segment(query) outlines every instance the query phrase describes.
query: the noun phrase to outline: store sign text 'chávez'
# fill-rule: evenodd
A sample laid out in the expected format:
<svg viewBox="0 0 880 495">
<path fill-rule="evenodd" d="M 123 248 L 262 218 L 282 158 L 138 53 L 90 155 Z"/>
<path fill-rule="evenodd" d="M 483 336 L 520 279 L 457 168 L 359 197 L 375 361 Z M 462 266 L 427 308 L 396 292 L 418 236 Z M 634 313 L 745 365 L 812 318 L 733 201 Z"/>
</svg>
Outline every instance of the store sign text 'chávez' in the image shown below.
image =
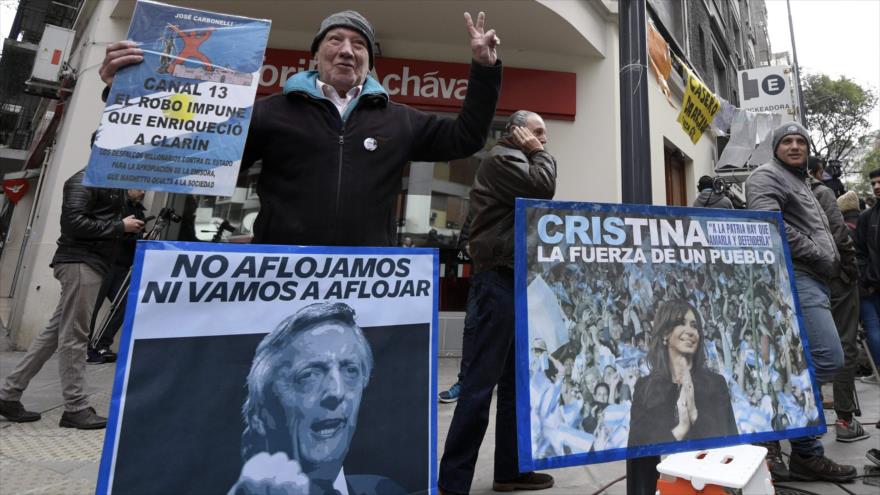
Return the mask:
<svg viewBox="0 0 880 495">
<path fill-rule="evenodd" d="M 429 111 L 458 112 L 465 98 L 470 64 L 388 58 L 378 58 L 375 62 L 375 72 L 393 101 Z M 547 119 L 574 120 L 576 105 L 576 77 L 575 73 L 505 67 L 501 95 L 497 110 L 498 114 L 509 114 L 519 109 L 526 109 L 539 113 Z M 258 95 L 267 95 L 280 91 L 285 81 L 299 71 L 314 69 L 315 65 L 309 52 L 269 48 L 260 75 Z"/>
</svg>

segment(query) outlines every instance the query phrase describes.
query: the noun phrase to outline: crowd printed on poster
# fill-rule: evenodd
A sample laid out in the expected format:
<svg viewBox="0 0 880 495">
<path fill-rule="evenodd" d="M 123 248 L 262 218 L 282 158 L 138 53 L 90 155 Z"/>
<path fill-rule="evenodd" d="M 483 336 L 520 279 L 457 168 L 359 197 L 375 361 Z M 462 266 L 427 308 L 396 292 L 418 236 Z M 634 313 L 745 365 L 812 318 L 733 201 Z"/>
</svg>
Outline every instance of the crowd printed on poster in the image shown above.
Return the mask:
<svg viewBox="0 0 880 495">
<path fill-rule="evenodd" d="M 234 190 L 248 129 L 271 21 L 207 12 L 141 0 L 136 4 L 127 38 L 138 43 L 144 54 L 143 62 L 123 68 L 115 75 L 92 149 L 85 179 L 87 186 L 131 188 L 209 195 L 231 196 Z"/>
<path fill-rule="evenodd" d="M 780 234 L 781 218 L 775 213 L 664 207 L 518 201 L 517 265 L 517 361 L 519 429 L 521 470 L 591 463 L 766 440 L 797 437 L 824 431 L 824 419 L 795 301 L 787 244 Z"/>
<path fill-rule="evenodd" d="M 438 256 L 435 250 L 415 248 L 337 248 L 208 244 L 149 241 L 138 246 L 96 493 L 223 493 L 245 495 L 261 493 L 364 494 L 432 493 L 436 488 L 436 333 Z M 375 445 L 384 445 L 383 456 L 375 455 Z"/>
</svg>

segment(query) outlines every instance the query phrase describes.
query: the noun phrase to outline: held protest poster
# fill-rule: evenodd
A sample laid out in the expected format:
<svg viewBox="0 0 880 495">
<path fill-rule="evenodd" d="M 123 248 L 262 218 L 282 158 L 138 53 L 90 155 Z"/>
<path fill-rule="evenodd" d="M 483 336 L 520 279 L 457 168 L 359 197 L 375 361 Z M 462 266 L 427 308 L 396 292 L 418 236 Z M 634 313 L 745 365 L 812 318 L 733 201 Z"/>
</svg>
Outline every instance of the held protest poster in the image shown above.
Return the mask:
<svg viewBox="0 0 880 495">
<path fill-rule="evenodd" d="M 127 38 L 136 42 L 143 51 L 143 62 L 123 68 L 115 75 L 93 146 L 85 178 L 85 184 L 98 187 L 131 188 L 208 195 L 231 196 L 234 190 L 246 138 L 271 21 L 194 10 L 141 0 L 136 4 Z"/>
<path fill-rule="evenodd" d="M 437 253 L 431 249 L 312 247 L 207 244 L 148 241 L 138 245 L 96 493 L 206 494 L 307 493 L 389 494 L 434 493 L 436 457 Z"/>
<path fill-rule="evenodd" d="M 816 434 L 826 429 L 799 309 L 781 215 L 773 212 L 516 200 L 516 251 L 518 444 L 521 470 L 577 465 Z"/>
</svg>

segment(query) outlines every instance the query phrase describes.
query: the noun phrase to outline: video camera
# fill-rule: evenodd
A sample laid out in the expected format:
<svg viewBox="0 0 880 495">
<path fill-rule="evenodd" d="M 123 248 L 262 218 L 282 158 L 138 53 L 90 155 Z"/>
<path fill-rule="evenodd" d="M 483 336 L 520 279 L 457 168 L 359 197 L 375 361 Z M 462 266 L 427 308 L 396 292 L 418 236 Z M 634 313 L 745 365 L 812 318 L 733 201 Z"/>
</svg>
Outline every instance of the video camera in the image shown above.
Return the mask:
<svg viewBox="0 0 880 495">
<path fill-rule="evenodd" d="M 160 221 L 178 223 L 183 219 L 180 215 L 176 214 L 173 208 L 167 207 L 163 207 L 157 215 Z"/>
<path fill-rule="evenodd" d="M 829 160 L 825 169 L 825 170 L 832 178 L 839 179 L 842 175 L 842 169 L 840 160 Z"/>
<path fill-rule="evenodd" d="M 729 187 L 722 177 L 717 176 L 712 179 L 712 190 L 717 194 L 724 194 L 728 191 Z"/>
<path fill-rule="evenodd" d="M 728 180 L 721 176 L 716 176 L 711 179 L 711 187 L 714 193 L 725 195 L 732 203 L 735 209 L 746 209 L 746 204 L 744 192 L 742 186 L 742 181 Z"/>
</svg>

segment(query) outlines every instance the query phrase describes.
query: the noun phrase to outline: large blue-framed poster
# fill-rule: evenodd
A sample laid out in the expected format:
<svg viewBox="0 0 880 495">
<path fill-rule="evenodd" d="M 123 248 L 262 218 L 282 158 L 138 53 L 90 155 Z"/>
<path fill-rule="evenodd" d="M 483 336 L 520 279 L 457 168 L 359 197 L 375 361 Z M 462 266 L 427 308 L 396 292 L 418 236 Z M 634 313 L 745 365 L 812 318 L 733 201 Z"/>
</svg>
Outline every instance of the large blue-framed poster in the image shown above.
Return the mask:
<svg viewBox="0 0 880 495">
<path fill-rule="evenodd" d="M 815 434 L 826 428 L 801 319 L 781 214 L 770 212 L 521 200 L 516 202 L 517 395 L 520 470 L 576 465 Z"/>
<path fill-rule="evenodd" d="M 90 186 L 142 189 L 208 195 L 231 196 L 234 190 L 249 125 L 271 21 L 229 15 L 179 7 L 143 0 L 136 3 L 127 37 L 143 50 L 143 62 L 123 68 L 115 75 L 93 146 L 84 182 Z"/>
<path fill-rule="evenodd" d="M 207 244 L 151 241 L 138 244 L 96 493 L 205 494 L 309 493 L 392 494 L 436 492 L 437 253 L 430 249 L 311 247 Z"/>
</svg>

